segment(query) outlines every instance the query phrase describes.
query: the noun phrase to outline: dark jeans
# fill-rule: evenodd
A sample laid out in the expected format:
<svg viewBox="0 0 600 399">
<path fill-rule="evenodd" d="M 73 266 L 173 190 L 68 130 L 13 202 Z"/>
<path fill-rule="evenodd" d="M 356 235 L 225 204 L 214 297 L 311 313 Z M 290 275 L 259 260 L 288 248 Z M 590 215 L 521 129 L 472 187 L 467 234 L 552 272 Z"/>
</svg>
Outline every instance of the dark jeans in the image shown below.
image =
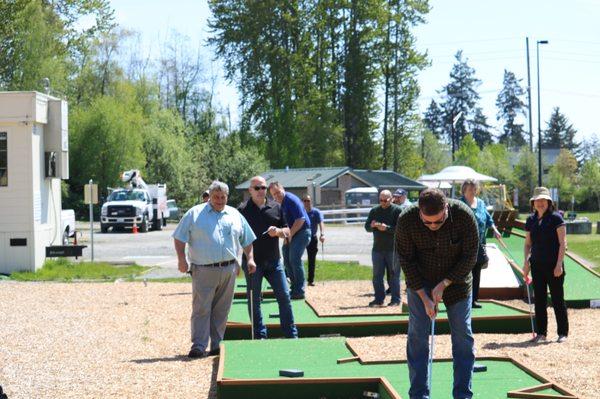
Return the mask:
<svg viewBox="0 0 600 399">
<path fill-rule="evenodd" d="M 250 298 L 250 288 L 252 288 L 254 313 L 254 335 L 256 339 L 267 338 L 267 329 L 263 321 L 261 306 L 261 290 L 263 276 L 271 286 L 279 306 L 279 315 L 281 328 L 286 338 L 297 338 L 298 336 L 291 305 L 289 291 L 282 262 L 278 259 L 273 261 L 257 262 L 257 267 L 255 273 L 248 275 L 244 257 L 243 269 L 246 278 L 247 288 L 247 297 Z M 248 312 L 250 312 L 250 302 L 248 299 Z"/>
<path fill-rule="evenodd" d="M 310 241 L 311 233 L 310 229 L 304 229 L 297 232 L 293 237 L 290 243 L 282 245 L 282 248 L 285 271 L 291 282 L 291 296 L 304 296 L 305 292 L 305 277 L 304 268 L 302 260 L 302 256 L 306 248 Z"/>
<path fill-rule="evenodd" d="M 307 249 L 308 265 L 308 283 L 313 283 L 315 274 L 316 257 L 318 250 L 318 239 L 316 235 L 311 236 L 311 240 L 306 248 Z"/>
<path fill-rule="evenodd" d="M 569 328 L 566 304 L 564 298 L 564 284 L 565 272 L 559 277 L 554 277 L 553 271 L 556 265 L 532 263 L 531 268 L 535 299 L 535 309 L 536 333 L 539 335 L 547 335 L 547 327 L 548 323 L 547 316 L 547 288 L 549 288 L 553 307 L 557 323 L 557 335 L 568 336 Z"/>
<path fill-rule="evenodd" d="M 384 275 L 386 270 L 390 278 L 389 282 L 391 291 L 391 302 L 401 303 L 400 284 L 400 271 L 399 260 L 392 250 L 383 252 L 372 250 L 373 277 L 372 278 L 373 287 L 375 292 L 375 301 L 382 304 L 385 298 Z"/>
<path fill-rule="evenodd" d="M 476 264 L 472 270 L 473 279 L 472 288 L 472 299 L 473 303 L 477 301 L 479 298 L 480 278 L 481 276 L 482 264 Z"/>
</svg>

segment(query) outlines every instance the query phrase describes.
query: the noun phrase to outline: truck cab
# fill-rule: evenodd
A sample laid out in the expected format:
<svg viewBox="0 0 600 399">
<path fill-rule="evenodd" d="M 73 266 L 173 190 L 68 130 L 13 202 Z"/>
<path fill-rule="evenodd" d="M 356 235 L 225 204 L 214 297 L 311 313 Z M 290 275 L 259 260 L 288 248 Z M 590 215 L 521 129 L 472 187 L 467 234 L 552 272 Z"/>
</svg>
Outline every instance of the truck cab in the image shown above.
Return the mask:
<svg viewBox="0 0 600 399">
<path fill-rule="evenodd" d="M 109 228 L 131 228 L 136 224 L 141 232 L 146 232 L 150 229 L 157 230 L 161 230 L 166 221 L 168 210 L 165 203 L 164 209 L 158 206 L 158 201 L 154 201 L 148 190 L 140 189 L 115 189 L 109 196 L 101 209 L 101 229 L 102 233 L 106 233 Z"/>
</svg>

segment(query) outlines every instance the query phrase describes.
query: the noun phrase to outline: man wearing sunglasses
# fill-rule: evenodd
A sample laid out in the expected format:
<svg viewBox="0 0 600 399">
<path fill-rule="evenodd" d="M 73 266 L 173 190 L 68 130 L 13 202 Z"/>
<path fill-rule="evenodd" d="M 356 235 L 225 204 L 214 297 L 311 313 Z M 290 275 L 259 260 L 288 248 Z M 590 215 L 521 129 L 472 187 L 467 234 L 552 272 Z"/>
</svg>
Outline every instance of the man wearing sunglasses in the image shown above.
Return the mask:
<svg viewBox="0 0 600 399">
<path fill-rule="evenodd" d="M 437 316 L 438 305 L 443 299 L 451 331 L 454 372 L 453 398 L 457 399 L 472 398 L 471 384 L 474 361 L 474 342 L 471 326 L 471 300 L 472 270 L 476 261 L 479 241 L 477 225 L 472 212 L 465 204 L 460 201 L 449 199 L 438 189 L 427 189 L 420 193 L 418 205 L 408 208 L 401 214 L 396 227 L 396 247 L 401 266 L 406 278 L 409 313 L 409 325 L 407 341 L 407 360 L 411 385 L 409 392 L 410 398 L 427 399 L 431 394 L 427 388 L 429 351 L 428 340 L 431 330 L 431 320 Z"/>
<path fill-rule="evenodd" d="M 281 183 L 274 181 L 269 184 L 269 189 L 270 193 L 273 197 L 281 206 L 283 218 L 285 222 L 289 227 L 289 235 L 285 238 L 283 248 L 282 246 L 285 270 L 291 282 L 291 299 L 297 300 L 305 298 L 305 276 L 302 256 L 310 241 L 311 235 L 311 225 L 310 220 L 299 197 L 290 192 L 286 192 Z"/>
<path fill-rule="evenodd" d="M 280 326 L 286 338 L 297 338 L 298 335 L 291 306 L 289 290 L 284 269 L 281 260 L 279 245 L 279 239 L 289 235 L 289 230 L 283 220 L 280 205 L 276 202 L 267 198 L 267 187 L 266 180 L 260 176 L 256 176 L 251 179 L 249 190 L 251 198 L 237 208 L 246 219 L 257 238 L 253 243 L 253 249 L 256 271 L 250 275 L 247 271 L 245 257 L 243 261 L 243 268 L 247 283 L 247 295 L 250 296 L 250 287 L 252 287 L 253 303 L 254 336 L 258 339 L 267 338 L 267 329 L 263 321 L 261 309 L 261 290 L 263 277 L 267 280 L 272 288 L 279 307 Z"/>
<path fill-rule="evenodd" d="M 386 270 L 388 275 L 388 283 L 390 287 L 391 295 L 391 300 L 387 306 L 400 306 L 401 302 L 400 291 L 400 269 L 397 258 L 394 253 L 394 233 L 397 221 L 402 209 L 392 203 L 392 193 L 388 190 L 383 190 L 379 195 L 379 200 L 380 204 L 371 209 L 364 226 L 367 232 L 373 232 L 372 262 L 373 266 L 373 275 L 372 280 L 375 296 L 374 300 L 369 303 L 369 307 L 380 307 L 384 305 L 385 296 L 384 281 L 384 277 Z"/>
</svg>

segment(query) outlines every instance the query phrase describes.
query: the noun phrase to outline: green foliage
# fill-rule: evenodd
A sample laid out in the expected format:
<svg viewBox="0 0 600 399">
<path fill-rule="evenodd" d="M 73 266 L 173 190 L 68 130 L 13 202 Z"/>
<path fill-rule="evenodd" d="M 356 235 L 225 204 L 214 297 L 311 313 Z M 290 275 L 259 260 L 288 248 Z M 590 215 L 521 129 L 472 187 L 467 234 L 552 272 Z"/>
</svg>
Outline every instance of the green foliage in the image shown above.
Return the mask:
<svg viewBox="0 0 600 399">
<path fill-rule="evenodd" d="M 144 137 L 144 117 L 132 94 L 132 87 L 123 84 L 121 93 L 114 97 L 105 96 L 94 99 L 89 107 L 76 109 L 72 114 L 70 123 L 71 137 L 71 169 L 72 173 L 70 181 L 72 189 L 78 191 L 91 179 L 98 183 L 101 191 L 108 187 L 119 187 L 121 183 L 119 177 L 124 170 L 133 169 L 139 169 L 143 171 L 146 161 L 143 149 Z"/>
<path fill-rule="evenodd" d="M 529 199 L 535 186 L 537 186 L 538 166 L 536 155 L 527 148 L 526 147 L 522 147 L 519 154 L 519 158 L 518 162 L 515 166 L 514 171 L 515 187 L 517 187 L 519 191 L 519 203 L 521 209 L 529 209 Z"/>
<path fill-rule="evenodd" d="M 75 280 L 88 280 L 113 281 L 118 278 L 129 278 L 137 276 L 150 269 L 149 267 L 144 267 L 136 265 L 117 266 L 102 262 L 72 262 L 64 258 L 60 258 L 56 260 L 47 260 L 44 264 L 42 268 L 34 272 L 16 272 L 11 274 L 10 278 L 17 281 L 60 281 L 69 282 Z"/>
<path fill-rule="evenodd" d="M 470 167 L 478 171 L 480 165 L 479 161 L 480 151 L 479 147 L 471 135 L 469 134 L 464 137 L 460 146 L 458 150 L 455 154 L 455 165 L 462 165 Z"/>
<path fill-rule="evenodd" d="M 564 148 L 573 152 L 577 150 L 579 144 L 575 142 L 575 136 L 577 131 L 569 121 L 565 115 L 561 113 L 559 107 L 555 107 L 552 112 L 550 119 L 547 123 L 547 127 L 542 136 L 542 144 L 543 148 Z"/>
<path fill-rule="evenodd" d="M 554 165 L 550 169 L 548 180 L 548 186 L 559 189 L 559 198 L 562 203 L 569 203 L 571 199 L 571 195 L 574 194 L 577 181 L 577 176 L 576 174 L 578 167 L 577 159 L 575 157 L 569 150 L 561 149 L 559 155 L 556 160 Z"/>
<path fill-rule="evenodd" d="M 479 172 L 491 176 L 496 177 L 500 183 L 505 184 L 512 187 L 515 182 L 513 171 L 510 165 L 508 151 L 505 145 L 499 144 L 489 144 L 482 150 L 479 156 Z"/>
<path fill-rule="evenodd" d="M 578 197 L 581 199 L 588 197 L 594 197 L 597 202 L 598 210 L 600 210 L 600 158 L 594 157 L 585 161 L 582 166 L 580 172 L 580 189 Z"/>
<path fill-rule="evenodd" d="M 496 102 L 498 109 L 497 119 L 504 122 L 503 128 L 503 132 L 499 137 L 499 142 L 510 148 L 520 147 L 526 144 L 524 133 L 523 125 L 516 122 L 517 116 L 525 116 L 525 104 L 521 98 L 525 94 L 525 90 L 519 85 L 520 79 L 517 79 L 514 73 L 504 69 L 503 87 L 498 96 Z"/>
<path fill-rule="evenodd" d="M 451 165 L 451 160 L 447 150 L 447 145 L 440 143 L 436 136 L 426 129 L 423 134 L 422 148 L 423 168 L 423 174 L 431 174 L 436 173 L 445 167 Z"/>
</svg>

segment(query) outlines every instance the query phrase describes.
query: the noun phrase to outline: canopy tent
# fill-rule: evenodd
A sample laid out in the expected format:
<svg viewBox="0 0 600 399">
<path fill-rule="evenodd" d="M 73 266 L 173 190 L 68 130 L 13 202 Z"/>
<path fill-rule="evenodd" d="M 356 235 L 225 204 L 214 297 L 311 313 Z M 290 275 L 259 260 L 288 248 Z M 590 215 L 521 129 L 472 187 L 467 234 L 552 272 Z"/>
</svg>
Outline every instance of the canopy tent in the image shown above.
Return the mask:
<svg viewBox="0 0 600 399">
<path fill-rule="evenodd" d="M 477 172 L 471 168 L 466 166 L 450 166 L 443 169 L 439 173 L 428 175 L 422 175 L 417 181 L 424 183 L 429 182 L 434 182 L 455 184 L 459 184 L 463 182 L 467 179 L 473 179 L 480 182 L 494 182 L 498 179 Z"/>
<path fill-rule="evenodd" d="M 432 175 L 422 175 L 417 181 L 421 183 L 429 188 L 450 189 L 453 187 L 450 183 L 439 181 L 429 181 L 425 179 L 424 181 L 424 177 L 425 178 Z"/>
</svg>

